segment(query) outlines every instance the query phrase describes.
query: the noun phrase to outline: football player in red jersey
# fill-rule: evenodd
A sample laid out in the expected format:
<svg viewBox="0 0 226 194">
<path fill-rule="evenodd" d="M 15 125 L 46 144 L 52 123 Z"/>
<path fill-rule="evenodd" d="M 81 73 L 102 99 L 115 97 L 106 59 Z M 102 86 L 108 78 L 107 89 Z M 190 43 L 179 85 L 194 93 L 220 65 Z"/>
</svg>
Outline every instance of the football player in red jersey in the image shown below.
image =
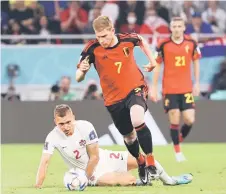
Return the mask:
<svg viewBox="0 0 226 194">
<path fill-rule="evenodd" d="M 186 138 L 190 131 L 195 120 L 195 104 L 193 95 L 198 96 L 200 92 L 199 79 L 199 60 L 201 56 L 200 50 L 197 45 L 197 43 L 188 36 L 184 35 L 185 28 L 185 24 L 182 18 L 175 17 L 177 18 L 173 18 L 170 24 L 170 28 L 172 33 L 170 37 L 160 42 L 157 47 L 158 56 L 157 57 L 158 66 L 154 70 L 152 86 L 151 98 L 153 101 L 157 101 L 157 88 L 161 65 L 159 64 L 164 63 L 164 69 L 162 83 L 162 88 L 164 107 L 166 113 L 168 113 L 170 124 L 170 130 L 171 136 L 174 146 L 177 161 L 181 162 L 185 160 L 185 158 L 182 152 L 180 147 L 180 143 Z M 194 86 L 192 82 L 191 71 L 191 65 L 192 61 L 194 65 Z M 184 123 L 180 129 L 180 125 L 179 127 L 181 114 L 183 118 Z"/>
<path fill-rule="evenodd" d="M 102 88 L 105 106 L 106 106 L 113 120 L 115 125 L 124 138 L 125 144 L 130 154 L 137 159 L 139 175 L 141 180 L 145 185 L 147 182 L 148 172 L 153 176 L 157 176 L 153 153 L 152 136 L 149 128 L 145 125 L 144 118 L 145 111 L 147 110 L 146 98 L 148 89 L 142 73 L 135 62 L 133 51 L 135 46 L 139 46 L 147 56 L 150 62 L 148 66 L 150 72 L 156 65 L 156 62 L 154 58 L 147 42 L 140 36 L 135 33 L 121 34 L 115 34 L 115 30 L 111 21 L 105 16 L 100 16 L 93 21 L 93 26 L 97 40 L 92 40 L 88 42 L 81 54 L 81 59 L 77 67 L 76 76 L 76 80 L 79 82 L 83 80 L 92 63 L 93 64 L 100 78 L 100 83 Z M 139 144 L 146 155 L 145 159 L 139 151 Z"/>
</svg>

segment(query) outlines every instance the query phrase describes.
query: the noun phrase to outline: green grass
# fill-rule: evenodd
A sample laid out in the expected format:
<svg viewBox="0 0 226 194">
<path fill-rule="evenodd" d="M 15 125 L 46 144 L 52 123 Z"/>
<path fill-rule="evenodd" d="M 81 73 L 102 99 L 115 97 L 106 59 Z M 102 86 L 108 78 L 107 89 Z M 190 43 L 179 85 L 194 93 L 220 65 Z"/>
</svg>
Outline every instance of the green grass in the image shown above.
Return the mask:
<svg viewBox="0 0 226 194">
<path fill-rule="evenodd" d="M 187 162 L 181 163 L 177 163 L 174 158 L 172 147 L 170 144 L 169 146 L 155 147 L 154 153 L 156 157 L 161 163 L 170 175 L 178 175 L 182 173 L 187 173 L 191 172 L 194 176 L 194 180 L 191 184 L 180 186 L 175 186 L 171 187 L 167 186 L 163 186 L 160 182 L 156 181 L 153 186 L 141 187 L 92 187 L 86 189 L 83 193 L 99 194 L 103 194 L 107 193 L 112 194 L 116 194 L 120 193 L 127 194 L 202 194 L 226 194 L 226 144 L 184 144 L 183 149 L 184 153 L 188 160 Z M 22 145 L 13 144 L 9 145 L 1 145 L 2 153 L 2 194 L 34 194 L 38 193 L 43 194 L 65 194 L 69 192 L 63 187 L 63 177 L 64 173 L 67 169 L 57 152 L 56 152 L 51 160 L 47 176 L 42 189 L 35 189 L 33 186 L 35 182 L 36 171 L 38 167 L 43 145 Z M 123 147 L 113 146 L 106 149 L 121 150 L 126 149 Z"/>
</svg>

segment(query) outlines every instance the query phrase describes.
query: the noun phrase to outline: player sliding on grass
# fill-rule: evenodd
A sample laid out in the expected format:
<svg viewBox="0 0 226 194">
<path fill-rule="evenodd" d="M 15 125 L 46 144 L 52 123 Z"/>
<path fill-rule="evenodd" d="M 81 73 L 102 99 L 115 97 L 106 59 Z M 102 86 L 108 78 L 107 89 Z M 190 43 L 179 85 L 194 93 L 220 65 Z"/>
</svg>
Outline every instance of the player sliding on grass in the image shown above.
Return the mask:
<svg viewBox="0 0 226 194">
<path fill-rule="evenodd" d="M 35 187 L 41 188 L 45 179 L 50 159 L 55 149 L 57 149 L 69 168 L 71 170 L 65 174 L 76 172 L 81 175 L 77 178 L 81 178 L 86 183 L 79 189 L 83 191 L 88 184 L 93 186 L 97 185 L 102 186 L 120 185 L 124 186 L 129 185 L 139 185 L 142 183 L 136 180 L 135 176 L 127 171 L 138 168 L 138 166 L 135 158 L 126 151 L 113 151 L 100 149 L 98 145 L 98 138 L 95 130 L 93 126 L 90 122 L 81 120 L 76 120 L 71 109 L 68 105 L 61 104 L 57 106 L 54 111 L 54 119 L 56 126 L 48 135 L 45 142 L 43 152 L 37 174 Z M 192 182 L 192 176 L 189 174 L 173 178 L 168 175 L 160 164 L 155 159 L 155 163 L 160 180 L 167 185 L 173 185 L 186 184 Z M 71 184 L 73 180 L 67 180 L 66 186 Z"/>
<path fill-rule="evenodd" d="M 147 109 L 146 98 L 148 89 L 142 73 L 139 69 L 134 58 L 133 50 L 135 46 L 139 46 L 147 56 L 150 63 L 149 69 L 150 71 L 155 67 L 156 63 L 148 44 L 143 38 L 135 33 L 121 34 L 115 34 L 115 30 L 111 21 L 105 16 L 100 16 L 93 21 L 93 26 L 96 36 L 96 40 L 89 41 L 82 52 L 81 57 L 76 74 L 76 80 L 79 82 L 84 80 L 85 76 L 92 64 L 93 64 L 100 78 L 100 82 L 103 93 L 104 103 L 113 120 L 114 124 L 122 135 L 126 146 L 131 155 L 137 159 L 138 167 L 138 172 L 141 180 L 144 184 L 147 183 L 147 179 L 148 173 L 153 176 L 157 176 L 153 151 L 152 136 L 149 128 L 145 125 L 144 118 L 145 112 Z M 139 146 L 141 147 L 146 156 L 146 158 L 140 153 Z"/>
<path fill-rule="evenodd" d="M 160 42 L 157 48 L 158 55 L 157 60 L 158 64 L 164 63 L 164 69 L 162 87 L 163 85 L 162 91 L 164 99 L 163 101 L 164 103 L 165 112 L 168 113 L 170 124 L 170 130 L 171 136 L 174 146 L 176 158 L 178 162 L 184 161 L 185 159 L 180 147 L 180 143 L 183 139 L 187 137 L 191 129 L 195 119 L 195 110 L 194 108 L 195 104 L 193 95 L 198 96 L 200 92 L 199 81 L 199 59 L 201 55 L 200 51 L 195 41 L 188 37 L 184 35 L 185 28 L 185 24 L 182 18 L 173 18 L 170 24 L 170 28 L 172 33 L 170 38 L 168 38 Z M 151 94 L 151 98 L 153 101 L 157 101 L 157 90 L 158 80 L 161 68 L 159 64 L 154 70 L 153 78 L 153 82 Z M 194 87 L 192 86 L 191 69 L 191 64 L 192 60 L 194 64 Z M 183 119 L 184 123 L 180 129 L 180 118 L 181 112 Z"/>
</svg>

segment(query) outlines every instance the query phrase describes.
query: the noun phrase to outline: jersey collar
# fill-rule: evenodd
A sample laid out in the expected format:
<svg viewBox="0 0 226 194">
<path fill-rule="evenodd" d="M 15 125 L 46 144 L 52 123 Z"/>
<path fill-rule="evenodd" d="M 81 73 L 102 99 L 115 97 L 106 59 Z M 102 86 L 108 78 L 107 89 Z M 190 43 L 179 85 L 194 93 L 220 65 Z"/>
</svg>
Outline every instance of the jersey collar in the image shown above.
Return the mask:
<svg viewBox="0 0 226 194">
<path fill-rule="evenodd" d="M 113 49 L 117 47 L 120 43 L 120 39 L 118 34 L 116 35 L 114 36 L 116 36 L 118 40 L 117 44 L 116 44 L 112 47 L 104 48 L 107 49 Z"/>
</svg>

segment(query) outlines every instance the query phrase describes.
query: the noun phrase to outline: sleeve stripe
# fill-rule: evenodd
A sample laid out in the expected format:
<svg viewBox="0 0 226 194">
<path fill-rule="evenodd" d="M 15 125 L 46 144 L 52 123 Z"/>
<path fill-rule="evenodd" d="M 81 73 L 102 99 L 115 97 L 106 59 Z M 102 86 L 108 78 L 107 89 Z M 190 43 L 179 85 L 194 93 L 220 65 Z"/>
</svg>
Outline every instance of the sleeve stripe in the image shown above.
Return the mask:
<svg viewBox="0 0 226 194">
<path fill-rule="evenodd" d="M 96 43 L 97 43 L 97 40 L 91 40 L 93 41 L 89 41 L 85 47 L 83 51 L 86 52 L 87 52 L 90 47 Z"/>
<path fill-rule="evenodd" d="M 119 34 L 119 37 L 122 39 L 128 38 L 132 38 L 139 39 L 138 35 L 136 33 L 132 33 L 130 34 Z"/>
</svg>

